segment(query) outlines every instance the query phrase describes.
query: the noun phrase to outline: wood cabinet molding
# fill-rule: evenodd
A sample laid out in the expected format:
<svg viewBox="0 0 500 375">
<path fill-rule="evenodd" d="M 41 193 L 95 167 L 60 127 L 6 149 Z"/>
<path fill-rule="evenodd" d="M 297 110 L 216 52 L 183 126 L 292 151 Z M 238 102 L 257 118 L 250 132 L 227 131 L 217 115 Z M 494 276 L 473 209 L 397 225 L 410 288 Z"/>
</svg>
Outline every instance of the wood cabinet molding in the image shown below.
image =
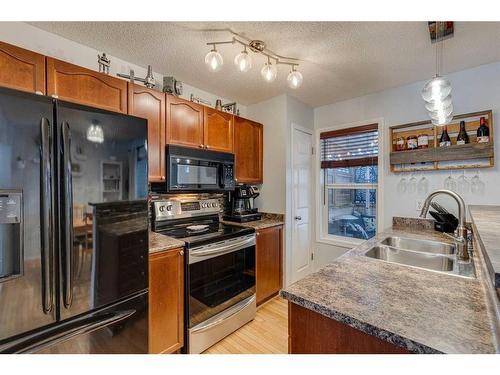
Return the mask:
<svg viewBox="0 0 500 375">
<path fill-rule="evenodd" d="M 51 58 L 47 58 L 47 95 L 51 96 L 55 96 L 60 99 L 100 108 L 116 112 L 127 113 L 127 81 L 117 78 L 56 59 Z"/>
<path fill-rule="evenodd" d="M 203 120 L 204 106 L 171 95 L 167 95 L 167 126 L 166 135 L 168 144 L 174 144 L 189 147 L 194 147 L 198 148 L 203 146 Z"/>
<path fill-rule="evenodd" d="M 46 90 L 45 71 L 45 56 L 4 42 L 0 42 L 0 86 L 34 93 L 45 94 Z"/>
<path fill-rule="evenodd" d="M 235 176 L 238 183 L 242 183 L 259 184 L 263 182 L 263 125 L 259 123 L 250 120 L 235 116 L 234 119 L 234 143 L 235 165 Z"/>
<path fill-rule="evenodd" d="M 135 116 L 144 118 L 148 120 L 148 173 L 150 182 L 161 182 L 165 180 L 165 159 L 166 129 L 166 94 L 158 91 L 134 84 L 128 83 L 128 113 Z"/>
<path fill-rule="evenodd" d="M 154 354 L 163 354 L 172 353 L 180 349 L 184 343 L 184 252 L 182 248 L 179 248 L 157 253 L 150 255 L 149 262 L 149 353 Z"/>
<path fill-rule="evenodd" d="M 234 125 L 234 117 L 232 114 L 223 112 L 209 107 L 204 107 L 204 142 L 205 148 L 216 151 L 232 153 L 233 151 L 234 137 L 233 133 Z"/>
<path fill-rule="evenodd" d="M 282 287 L 283 271 L 283 225 L 271 227 L 257 230 L 256 237 L 256 297 L 258 306 L 278 294 Z"/>
</svg>

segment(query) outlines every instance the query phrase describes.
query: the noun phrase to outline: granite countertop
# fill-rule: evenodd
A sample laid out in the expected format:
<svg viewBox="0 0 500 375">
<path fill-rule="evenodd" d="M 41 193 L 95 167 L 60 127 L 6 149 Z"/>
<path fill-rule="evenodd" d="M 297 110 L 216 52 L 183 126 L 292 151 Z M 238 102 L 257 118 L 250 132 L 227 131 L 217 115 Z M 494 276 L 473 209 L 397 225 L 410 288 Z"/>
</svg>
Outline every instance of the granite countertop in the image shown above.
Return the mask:
<svg viewBox="0 0 500 375">
<path fill-rule="evenodd" d="M 149 233 L 149 254 L 151 254 L 176 248 L 184 247 L 185 242 L 171 237 L 151 231 Z"/>
<path fill-rule="evenodd" d="M 261 220 L 252 221 L 243 223 L 225 220 L 221 220 L 222 223 L 243 227 L 248 228 L 253 228 L 256 230 L 263 229 L 280 225 L 284 225 L 284 217 L 280 214 L 262 213 L 262 217 Z"/>
<path fill-rule="evenodd" d="M 493 328 L 498 326 L 495 315 L 492 311 L 489 296 L 483 285 L 483 273 L 479 264 L 478 256 L 474 253 L 477 279 L 471 279 L 399 265 L 365 257 L 364 253 L 377 242 L 389 235 L 400 235 L 413 238 L 434 239 L 449 242 L 442 234 L 429 230 L 389 229 L 349 251 L 325 267 L 281 291 L 283 297 L 292 302 L 416 353 L 499 353 L 497 331 Z"/>
<path fill-rule="evenodd" d="M 486 255 L 486 262 L 492 281 L 496 288 L 500 288 L 500 206 L 478 206 L 469 206 L 469 210 L 473 225 L 474 232 L 478 234 L 477 238 L 479 244 Z"/>
</svg>

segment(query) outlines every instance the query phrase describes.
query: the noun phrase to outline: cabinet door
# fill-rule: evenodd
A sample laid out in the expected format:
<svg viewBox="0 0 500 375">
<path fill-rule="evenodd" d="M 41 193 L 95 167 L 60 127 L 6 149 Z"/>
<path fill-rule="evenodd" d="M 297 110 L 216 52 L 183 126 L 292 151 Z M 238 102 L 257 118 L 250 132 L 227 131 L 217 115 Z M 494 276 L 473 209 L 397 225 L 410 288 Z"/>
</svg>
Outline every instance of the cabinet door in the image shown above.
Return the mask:
<svg viewBox="0 0 500 375">
<path fill-rule="evenodd" d="M 45 94 L 45 56 L 2 42 L 0 42 L 0 86 L 6 87 L 14 89 L 36 93 Z"/>
<path fill-rule="evenodd" d="M 194 147 L 199 148 L 203 147 L 203 106 L 171 95 L 167 95 L 167 143 L 190 147 Z"/>
<path fill-rule="evenodd" d="M 170 353 L 174 352 L 182 347 L 184 338 L 183 327 L 184 281 L 184 252 L 181 248 L 154 254 L 150 256 L 149 265 L 149 352 L 157 354 L 162 353 Z"/>
<path fill-rule="evenodd" d="M 263 183 L 263 128 L 262 124 L 238 117 L 234 117 L 234 133 L 235 175 L 237 183 Z"/>
<path fill-rule="evenodd" d="M 204 144 L 206 149 L 231 153 L 233 152 L 233 138 L 234 116 L 231 114 L 223 112 L 208 107 L 204 107 Z"/>
<path fill-rule="evenodd" d="M 276 295 L 282 287 L 282 226 L 277 226 L 258 230 L 257 233 L 256 256 L 256 291 L 257 305 Z"/>
<path fill-rule="evenodd" d="M 147 119 L 148 121 L 148 167 L 149 181 L 154 182 L 160 182 L 165 180 L 165 145 L 166 117 L 165 113 L 166 107 L 166 94 L 142 86 L 129 84 L 128 101 L 128 110 L 129 114 Z"/>
<path fill-rule="evenodd" d="M 47 95 L 55 96 L 62 100 L 69 101 L 117 112 L 127 113 L 127 81 L 101 73 L 62 61 L 51 58 L 47 58 Z"/>
</svg>

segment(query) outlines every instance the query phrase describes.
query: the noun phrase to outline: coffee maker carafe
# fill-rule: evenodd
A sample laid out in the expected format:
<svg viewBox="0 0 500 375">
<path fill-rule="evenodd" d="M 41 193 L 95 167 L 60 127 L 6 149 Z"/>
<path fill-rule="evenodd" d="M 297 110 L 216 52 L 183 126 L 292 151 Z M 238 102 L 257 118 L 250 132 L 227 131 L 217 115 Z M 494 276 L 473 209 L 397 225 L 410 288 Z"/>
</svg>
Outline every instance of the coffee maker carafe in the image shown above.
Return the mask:
<svg viewBox="0 0 500 375">
<path fill-rule="evenodd" d="M 236 186 L 234 192 L 229 193 L 228 201 L 229 200 L 228 208 L 229 208 L 224 217 L 225 220 L 240 222 L 247 222 L 261 219 L 261 213 L 259 213 L 257 208 L 254 207 L 254 199 L 259 196 L 259 190 L 257 186 L 241 185 L 240 186 Z"/>
</svg>

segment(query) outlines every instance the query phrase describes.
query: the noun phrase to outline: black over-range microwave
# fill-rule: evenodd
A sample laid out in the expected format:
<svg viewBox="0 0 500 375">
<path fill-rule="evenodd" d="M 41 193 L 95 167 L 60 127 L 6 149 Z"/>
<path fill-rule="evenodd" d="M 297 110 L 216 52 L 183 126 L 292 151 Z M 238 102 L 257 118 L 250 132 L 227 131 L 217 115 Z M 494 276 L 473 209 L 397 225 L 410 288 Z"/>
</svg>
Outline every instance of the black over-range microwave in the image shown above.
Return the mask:
<svg viewBox="0 0 500 375">
<path fill-rule="evenodd" d="M 185 193 L 233 191 L 235 187 L 234 172 L 234 155 L 229 153 L 218 152 L 201 149 L 196 149 L 171 145 L 166 145 L 166 179 L 165 183 L 153 183 L 151 187 L 153 191 L 161 193 Z"/>
</svg>

